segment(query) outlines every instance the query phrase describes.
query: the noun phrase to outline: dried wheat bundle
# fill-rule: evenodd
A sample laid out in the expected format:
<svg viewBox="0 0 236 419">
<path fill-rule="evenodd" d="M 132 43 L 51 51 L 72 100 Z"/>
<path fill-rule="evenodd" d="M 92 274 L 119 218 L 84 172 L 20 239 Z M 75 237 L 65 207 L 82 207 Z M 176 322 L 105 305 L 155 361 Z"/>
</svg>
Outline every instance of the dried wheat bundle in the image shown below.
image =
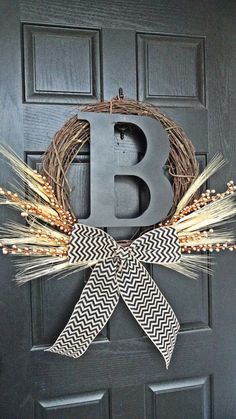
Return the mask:
<svg viewBox="0 0 236 419">
<path fill-rule="evenodd" d="M 28 166 L 11 151 L 0 146 L 0 153 L 8 160 L 16 175 L 21 181 L 21 185 L 12 186 L 12 191 L 0 187 L 0 204 L 9 206 L 17 210 L 26 221 L 26 225 L 10 221 L 0 228 L 0 241 L 3 253 L 22 257 L 18 262 L 18 272 L 15 280 L 20 284 L 46 275 L 56 275 L 60 273 L 60 277 L 67 275 L 73 270 L 80 270 L 94 265 L 99 261 L 95 260 L 84 262 L 69 263 L 68 250 L 71 233 L 76 221 L 69 211 L 64 209 L 58 201 L 52 187 L 48 182 L 46 178 Z M 212 190 L 208 190 L 191 203 L 192 197 L 205 181 L 224 163 L 220 156 L 216 156 L 192 184 L 179 203 L 174 215 L 159 226 L 164 227 L 174 227 L 178 235 L 182 255 L 179 263 L 169 263 L 164 265 L 188 276 L 196 277 L 196 270 L 209 271 L 208 259 L 204 253 L 229 249 L 231 251 L 236 248 L 233 232 L 225 229 L 224 224 L 236 215 L 236 207 L 234 197 L 236 187 L 232 181 L 228 182 L 226 191 L 220 194 Z"/>
</svg>

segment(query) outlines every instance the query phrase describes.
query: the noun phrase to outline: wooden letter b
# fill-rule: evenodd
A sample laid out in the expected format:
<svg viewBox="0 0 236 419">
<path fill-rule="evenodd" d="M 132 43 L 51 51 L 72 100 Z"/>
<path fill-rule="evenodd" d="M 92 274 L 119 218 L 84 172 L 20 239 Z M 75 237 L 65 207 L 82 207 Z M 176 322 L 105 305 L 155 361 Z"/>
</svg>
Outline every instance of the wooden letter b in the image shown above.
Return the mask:
<svg viewBox="0 0 236 419">
<path fill-rule="evenodd" d="M 90 148 L 91 152 L 90 181 L 90 216 L 85 220 L 80 220 L 87 224 L 99 227 L 119 227 L 148 226 L 156 223 L 166 216 L 172 205 L 173 192 L 169 180 L 164 176 L 163 168 L 168 158 L 170 146 L 167 134 L 160 122 L 149 117 L 143 116 L 126 115 L 102 113 L 84 112 L 78 112 L 78 119 L 88 121 L 90 125 Z M 141 178 L 146 184 L 149 189 L 150 195 L 150 199 L 149 206 L 142 214 L 135 218 L 116 218 L 114 209 L 115 201 L 114 186 L 115 176 L 135 176 Z M 139 127 L 143 132 L 146 138 L 147 144 L 146 152 L 142 160 L 135 165 L 131 166 L 117 166 L 114 159 L 114 128 L 117 123 L 133 124 Z"/>
</svg>

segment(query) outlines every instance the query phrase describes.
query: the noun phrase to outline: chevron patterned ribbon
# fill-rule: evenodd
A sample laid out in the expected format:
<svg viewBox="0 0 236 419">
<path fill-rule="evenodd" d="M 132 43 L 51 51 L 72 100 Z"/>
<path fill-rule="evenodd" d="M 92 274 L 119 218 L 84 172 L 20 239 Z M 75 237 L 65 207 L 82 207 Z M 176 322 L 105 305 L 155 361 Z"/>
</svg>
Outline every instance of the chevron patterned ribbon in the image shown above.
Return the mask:
<svg viewBox="0 0 236 419">
<path fill-rule="evenodd" d="M 68 254 L 70 263 L 87 262 L 97 262 L 66 326 L 52 346 L 46 350 L 76 358 L 82 355 L 103 328 L 111 316 L 121 296 L 132 314 L 144 331 L 164 357 L 167 369 L 170 362 L 179 329 L 179 323 L 172 308 L 160 291 L 158 287 L 141 262 L 148 263 L 176 263 L 180 261 L 181 253 L 178 237 L 174 227 L 162 227 L 151 230 L 132 242 L 129 247 L 122 247 L 109 235 L 100 229 L 80 224 L 75 224 L 71 237 Z"/>
</svg>

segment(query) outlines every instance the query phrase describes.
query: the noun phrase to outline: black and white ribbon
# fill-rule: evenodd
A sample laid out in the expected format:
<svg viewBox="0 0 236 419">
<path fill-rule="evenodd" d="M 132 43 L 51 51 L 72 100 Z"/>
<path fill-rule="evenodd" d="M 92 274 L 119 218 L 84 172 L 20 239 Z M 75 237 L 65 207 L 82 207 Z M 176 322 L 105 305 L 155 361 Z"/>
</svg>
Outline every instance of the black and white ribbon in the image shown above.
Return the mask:
<svg viewBox="0 0 236 419">
<path fill-rule="evenodd" d="M 99 229 L 76 223 L 71 236 L 68 255 L 70 263 L 87 262 L 97 262 L 66 326 L 55 342 L 48 350 L 54 352 L 76 358 L 82 355 L 103 328 L 111 316 L 121 296 L 134 317 L 147 335 L 162 354 L 168 368 L 174 348 L 178 331 L 180 326 L 173 310 L 141 262 L 148 263 L 176 263 L 180 261 L 181 253 L 178 237 L 174 227 L 163 227 L 151 230 L 132 242 L 129 247 L 121 247 L 110 235 Z"/>
</svg>

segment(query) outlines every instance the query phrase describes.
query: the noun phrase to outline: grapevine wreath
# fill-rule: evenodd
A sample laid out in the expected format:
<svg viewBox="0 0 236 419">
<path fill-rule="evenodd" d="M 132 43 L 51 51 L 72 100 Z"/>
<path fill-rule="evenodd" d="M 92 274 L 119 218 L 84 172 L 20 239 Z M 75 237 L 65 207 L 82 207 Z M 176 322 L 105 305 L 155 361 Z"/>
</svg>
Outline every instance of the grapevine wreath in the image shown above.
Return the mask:
<svg viewBox="0 0 236 419">
<path fill-rule="evenodd" d="M 197 176 L 199 171 L 198 164 L 195 155 L 195 150 L 192 143 L 182 129 L 168 116 L 161 112 L 159 108 L 147 103 L 130 100 L 123 100 L 118 97 L 110 101 L 101 102 L 87 106 L 82 110 L 87 112 L 125 114 L 144 116 L 148 116 L 161 122 L 168 135 L 170 146 L 169 158 L 167 162 L 167 166 L 169 173 L 172 178 L 173 190 L 173 203 L 172 212 L 174 211 L 180 199 L 187 190 L 192 182 Z M 70 189 L 65 176 L 74 158 L 78 153 L 90 139 L 89 123 L 78 119 L 77 116 L 72 116 L 55 135 L 48 149 L 43 157 L 43 172 L 52 187 L 61 205 L 73 213 L 69 200 L 69 195 Z"/>
<path fill-rule="evenodd" d="M 87 112 L 105 112 L 136 115 L 154 118 L 159 121 L 167 132 L 170 144 L 170 153 L 166 165 L 172 178 L 173 196 L 173 207 L 165 220 L 157 220 L 158 224 L 149 228 L 137 238 L 124 242 L 117 242 L 103 230 L 83 224 L 76 220 L 69 201 L 69 186 L 66 176 L 71 163 L 80 150 L 90 139 L 89 124 L 75 116 L 69 119 L 55 135 L 43 158 L 43 168 L 41 174 L 29 167 L 12 151 L 0 145 L 0 152 L 8 161 L 17 176 L 21 181 L 12 186 L 13 191 L 0 187 L 0 203 L 8 205 L 19 211 L 27 223 L 22 224 L 14 221 L 7 221 L 0 229 L 2 254 L 18 256 L 16 281 L 20 284 L 48 275 L 66 276 L 71 272 L 91 267 L 92 272 L 88 280 L 67 324 L 55 342 L 47 351 L 65 355 L 76 358 L 83 354 L 108 321 L 121 297 L 125 302 L 132 314 L 165 359 L 166 367 L 169 365 L 179 329 L 179 323 L 173 310 L 142 263 L 157 263 L 191 277 L 197 277 L 197 270 L 208 271 L 208 252 L 236 249 L 233 232 L 221 227 L 230 219 L 236 215 L 236 208 L 234 200 L 235 188 L 233 181 L 229 181 L 225 192 L 217 193 L 213 190 L 207 190 L 199 195 L 199 190 L 209 177 L 222 167 L 224 159 L 217 154 L 200 174 L 195 156 L 193 145 L 181 128 L 154 106 L 146 103 L 127 100 L 120 96 L 110 101 L 89 105 L 82 109 Z"/>
</svg>

